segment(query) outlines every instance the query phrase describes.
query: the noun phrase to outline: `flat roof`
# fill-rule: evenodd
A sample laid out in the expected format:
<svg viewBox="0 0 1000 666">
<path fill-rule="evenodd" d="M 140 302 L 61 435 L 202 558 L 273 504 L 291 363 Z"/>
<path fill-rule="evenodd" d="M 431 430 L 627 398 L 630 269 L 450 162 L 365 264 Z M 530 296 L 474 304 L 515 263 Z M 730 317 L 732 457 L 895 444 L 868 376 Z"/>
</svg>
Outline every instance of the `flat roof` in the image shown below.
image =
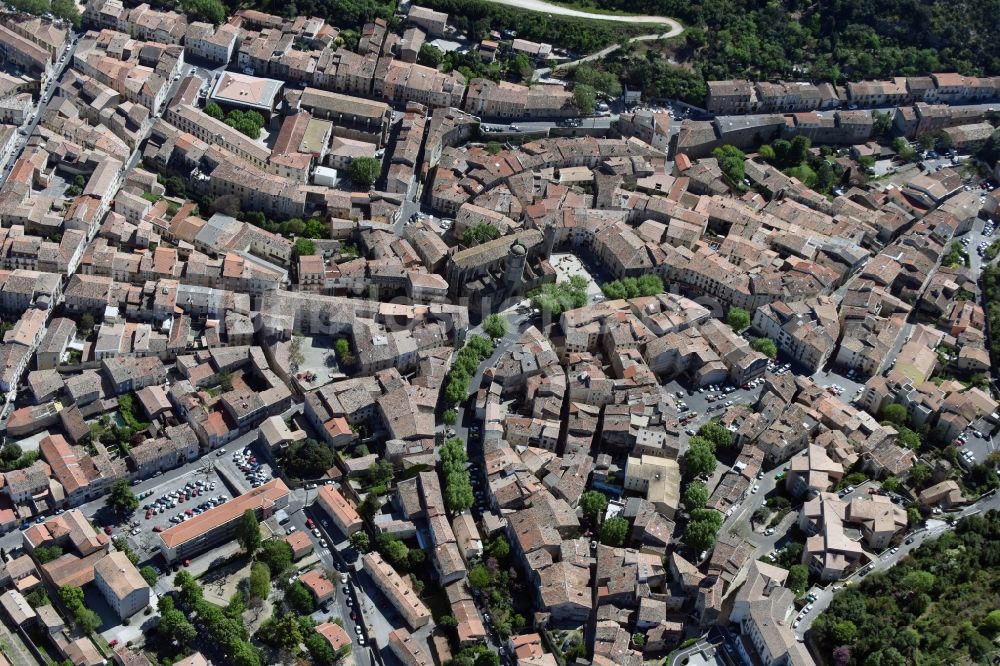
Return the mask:
<svg viewBox="0 0 1000 666">
<path fill-rule="evenodd" d="M 275 105 L 275 100 L 284 84 L 279 80 L 249 76 L 241 73 L 227 71 L 222 74 L 211 93 L 210 99 L 219 103 L 234 106 L 241 106 L 271 112 Z"/>
<path fill-rule="evenodd" d="M 267 509 L 289 494 L 289 489 L 281 479 L 274 479 L 256 488 L 251 490 L 226 503 L 208 510 L 195 517 L 160 533 L 161 543 L 168 548 L 175 548 L 203 534 L 237 519 L 247 510 Z"/>
</svg>

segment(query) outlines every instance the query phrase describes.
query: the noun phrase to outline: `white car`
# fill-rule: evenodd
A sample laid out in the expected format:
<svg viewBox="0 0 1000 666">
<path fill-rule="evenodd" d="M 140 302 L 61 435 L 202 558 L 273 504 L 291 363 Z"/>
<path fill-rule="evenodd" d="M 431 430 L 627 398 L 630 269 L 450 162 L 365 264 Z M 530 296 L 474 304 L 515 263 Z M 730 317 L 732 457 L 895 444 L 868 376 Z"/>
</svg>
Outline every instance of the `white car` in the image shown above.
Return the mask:
<svg viewBox="0 0 1000 666">
<path fill-rule="evenodd" d="M 756 494 L 759 490 L 759 485 L 755 485 L 751 490 L 752 495 L 753 494 Z"/>
</svg>

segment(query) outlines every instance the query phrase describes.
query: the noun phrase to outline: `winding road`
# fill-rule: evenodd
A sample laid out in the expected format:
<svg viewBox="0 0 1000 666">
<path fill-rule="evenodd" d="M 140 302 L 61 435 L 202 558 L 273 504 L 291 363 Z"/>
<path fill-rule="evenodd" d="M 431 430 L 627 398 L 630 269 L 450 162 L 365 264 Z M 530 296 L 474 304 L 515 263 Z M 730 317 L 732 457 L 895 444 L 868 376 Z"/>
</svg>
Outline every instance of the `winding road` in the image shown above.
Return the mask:
<svg viewBox="0 0 1000 666">
<path fill-rule="evenodd" d="M 671 26 L 670 31 L 664 35 L 670 37 L 678 35 L 684 30 L 679 22 L 671 18 L 652 16 L 630 16 L 614 14 L 591 13 L 539 0 L 488 0 L 494 3 L 532 11 L 545 12 L 562 16 L 598 20 L 618 22 L 653 24 L 663 24 Z"/>
<path fill-rule="evenodd" d="M 669 26 L 667 32 L 642 35 L 629 39 L 628 43 L 672 38 L 681 34 L 685 29 L 676 19 L 654 16 L 632 16 L 613 14 L 592 13 L 550 3 L 543 0 L 487 0 L 494 3 L 530 11 L 543 12 L 560 16 L 589 19 L 593 20 Z M 559 69 L 575 67 L 581 63 L 602 58 L 619 49 L 622 44 L 614 44 L 575 61 L 560 64 Z M 536 80 L 549 74 L 552 70 L 547 67 L 535 70 L 532 79 Z"/>
</svg>

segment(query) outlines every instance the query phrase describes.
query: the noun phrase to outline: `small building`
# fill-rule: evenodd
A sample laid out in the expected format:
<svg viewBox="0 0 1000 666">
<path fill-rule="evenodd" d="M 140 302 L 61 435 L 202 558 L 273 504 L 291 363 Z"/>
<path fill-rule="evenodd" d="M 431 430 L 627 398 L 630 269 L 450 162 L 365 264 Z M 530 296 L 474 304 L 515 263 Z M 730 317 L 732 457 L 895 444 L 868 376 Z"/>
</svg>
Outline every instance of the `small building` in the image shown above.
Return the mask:
<svg viewBox="0 0 1000 666">
<path fill-rule="evenodd" d="M 317 494 L 317 501 L 330 517 L 341 531 L 348 536 L 362 529 L 363 525 L 362 519 L 353 505 L 335 488 L 329 485 L 322 485 Z"/>
<path fill-rule="evenodd" d="M 332 622 L 328 622 L 316 626 L 315 630 L 328 642 L 335 653 L 345 647 L 351 645 L 351 639 L 343 627 L 338 624 Z"/>
<path fill-rule="evenodd" d="M 292 554 L 293 560 L 298 560 L 313 551 L 313 544 L 308 534 L 304 532 L 295 532 L 286 536 L 285 540 L 292 549 Z"/>
<path fill-rule="evenodd" d="M 9 590 L 0 596 L 0 605 L 2 605 L 6 613 L 16 627 L 22 627 L 36 620 L 37 616 L 35 611 L 20 592 L 13 590 Z"/>
<path fill-rule="evenodd" d="M 313 595 L 317 604 L 321 604 L 334 597 L 336 589 L 333 583 L 319 570 L 314 569 L 302 575 L 299 580 Z"/>
</svg>

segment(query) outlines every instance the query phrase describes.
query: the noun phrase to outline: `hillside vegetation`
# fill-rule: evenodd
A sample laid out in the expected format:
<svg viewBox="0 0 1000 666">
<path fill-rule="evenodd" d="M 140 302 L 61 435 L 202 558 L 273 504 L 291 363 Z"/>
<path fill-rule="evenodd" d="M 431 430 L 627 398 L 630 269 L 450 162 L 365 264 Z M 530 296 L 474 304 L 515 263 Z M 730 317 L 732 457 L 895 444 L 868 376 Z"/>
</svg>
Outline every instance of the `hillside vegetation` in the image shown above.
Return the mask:
<svg viewBox="0 0 1000 666">
<path fill-rule="evenodd" d="M 960 521 L 955 529 L 922 544 L 914 553 L 886 572 L 871 574 L 859 586 L 839 591 L 830 606 L 814 623 L 812 629 L 829 663 L 845 666 L 856 664 L 870 666 L 938 665 L 971 663 L 986 664 L 1000 652 L 993 642 L 1000 630 L 1000 512 L 992 511 Z"/>
</svg>

